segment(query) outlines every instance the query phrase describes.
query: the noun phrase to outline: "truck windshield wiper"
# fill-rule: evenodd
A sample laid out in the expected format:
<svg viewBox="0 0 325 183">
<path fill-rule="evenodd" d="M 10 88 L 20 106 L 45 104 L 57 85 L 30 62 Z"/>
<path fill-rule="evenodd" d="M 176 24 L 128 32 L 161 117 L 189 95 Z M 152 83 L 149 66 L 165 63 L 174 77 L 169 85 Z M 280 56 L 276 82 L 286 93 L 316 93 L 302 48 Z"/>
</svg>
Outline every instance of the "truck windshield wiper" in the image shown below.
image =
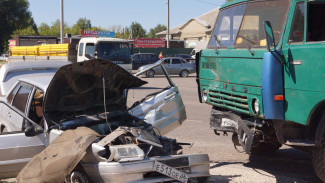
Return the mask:
<svg viewBox="0 0 325 183">
<path fill-rule="evenodd" d="M 246 37 L 242 36 L 238 34 L 237 36 L 245 40 L 254 45 L 256 45 L 256 43 L 255 42 L 251 40 Z"/>
<path fill-rule="evenodd" d="M 217 44 L 215 51 L 218 55 L 218 50 L 219 46 L 222 46 L 222 43 L 221 42 L 215 34 L 213 35 L 215 36 L 213 36 Z"/>
<path fill-rule="evenodd" d="M 238 34 L 237 36 L 245 40 L 254 45 L 256 45 L 255 42 L 254 42 L 251 40 L 245 37 Z M 251 55 L 254 56 L 254 54 L 251 50 L 251 46 L 249 45 L 248 44 L 247 48 Z"/>
</svg>

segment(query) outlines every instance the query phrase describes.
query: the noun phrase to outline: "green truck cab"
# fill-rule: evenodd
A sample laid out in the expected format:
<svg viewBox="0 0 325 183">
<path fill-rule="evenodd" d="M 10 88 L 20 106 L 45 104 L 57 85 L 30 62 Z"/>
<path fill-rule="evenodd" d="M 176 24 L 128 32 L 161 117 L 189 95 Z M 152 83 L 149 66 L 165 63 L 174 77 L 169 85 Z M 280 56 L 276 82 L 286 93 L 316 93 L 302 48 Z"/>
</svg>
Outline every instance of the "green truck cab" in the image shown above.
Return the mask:
<svg viewBox="0 0 325 183">
<path fill-rule="evenodd" d="M 198 91 L 200 102 L 212 105 L 210 121 L 210 126 L 216 133 L 223 132 L 233 132 L 233 141 L 235 145 L 241 145 L 247 153 L 264 154 L 276 151 L 284 144 L 303 149 L 313 153 L 313 163 L 315 171 L 321 180 L 325 182 L 325 48 L 325 0 L 234 0 L 221 6 L 219 14 L 207 48 L 198 53 L 196 58 Z"/>
</svg>

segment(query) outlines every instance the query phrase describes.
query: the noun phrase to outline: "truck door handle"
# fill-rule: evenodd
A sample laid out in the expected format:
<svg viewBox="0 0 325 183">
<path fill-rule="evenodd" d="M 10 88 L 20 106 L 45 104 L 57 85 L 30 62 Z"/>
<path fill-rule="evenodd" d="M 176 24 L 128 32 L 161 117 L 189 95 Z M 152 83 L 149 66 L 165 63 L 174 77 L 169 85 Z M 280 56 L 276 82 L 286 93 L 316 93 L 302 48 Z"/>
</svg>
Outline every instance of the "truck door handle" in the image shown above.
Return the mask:
<svg viewBox="0 0 325 183">
<path fill-rule="evenodd" d="M 170 93 L 163 99 L 168 100 L 175 97 L 176 96 L 176 92 L 171 92 L 173 93 Z"/>
<path fill-rule="evenodd" d="M 7 114 L 8 117 L 11 117 L 11 113 L 9 111 Z"/>
</svg>

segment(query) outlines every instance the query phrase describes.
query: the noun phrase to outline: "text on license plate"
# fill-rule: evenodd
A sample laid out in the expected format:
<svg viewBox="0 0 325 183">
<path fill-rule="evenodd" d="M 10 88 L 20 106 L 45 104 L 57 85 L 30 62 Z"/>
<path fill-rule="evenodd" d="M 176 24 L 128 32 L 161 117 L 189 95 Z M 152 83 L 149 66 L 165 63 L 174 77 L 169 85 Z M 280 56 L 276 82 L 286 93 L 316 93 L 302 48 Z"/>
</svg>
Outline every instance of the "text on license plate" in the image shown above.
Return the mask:
<svg viewBox="0 0 325 183">
<path fill-rule="evenodd" d="M 187 174 L 169 166 L 165 164 L 161 163 L 157 161 L 154 161 L 154 163 L 153 170 L 165 175 L 181 182 L 186 183 L 188 182 L 188 176 Z"/>
<path fill-rule="evenodd" d="M 237 123 L 233 120 L 226 118 L 222 118 L 221 125 L 221 126 L 226 127 L 236 127 L 237 125 Z"/>
</svg>

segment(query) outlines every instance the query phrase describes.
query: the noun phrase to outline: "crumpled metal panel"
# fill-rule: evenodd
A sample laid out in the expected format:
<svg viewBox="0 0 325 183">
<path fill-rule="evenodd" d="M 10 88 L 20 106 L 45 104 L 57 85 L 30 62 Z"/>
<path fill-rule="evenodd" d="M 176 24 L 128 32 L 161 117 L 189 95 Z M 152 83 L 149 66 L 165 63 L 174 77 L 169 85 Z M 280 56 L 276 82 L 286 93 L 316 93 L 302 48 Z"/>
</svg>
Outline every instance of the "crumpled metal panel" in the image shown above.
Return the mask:
<svg viewBox="0 0 325 183">
<path fill-rule="evenodd" d="M 90 144 L 99 138 L 99 134 L 92 130 L 88 128 L 84 127 L 80 127 L 74 130 L 69 130 L 65 131 L 58 137 L 45 149 L 40 153 L 32 158 L 32 159 L 20 172 L 17 177 L 17 181 L 27 183 L 60 182 L 64 182 L 66 175 L 70 173 L 76 166 L 86 153 L 86 150 Z"/>
</svg>

